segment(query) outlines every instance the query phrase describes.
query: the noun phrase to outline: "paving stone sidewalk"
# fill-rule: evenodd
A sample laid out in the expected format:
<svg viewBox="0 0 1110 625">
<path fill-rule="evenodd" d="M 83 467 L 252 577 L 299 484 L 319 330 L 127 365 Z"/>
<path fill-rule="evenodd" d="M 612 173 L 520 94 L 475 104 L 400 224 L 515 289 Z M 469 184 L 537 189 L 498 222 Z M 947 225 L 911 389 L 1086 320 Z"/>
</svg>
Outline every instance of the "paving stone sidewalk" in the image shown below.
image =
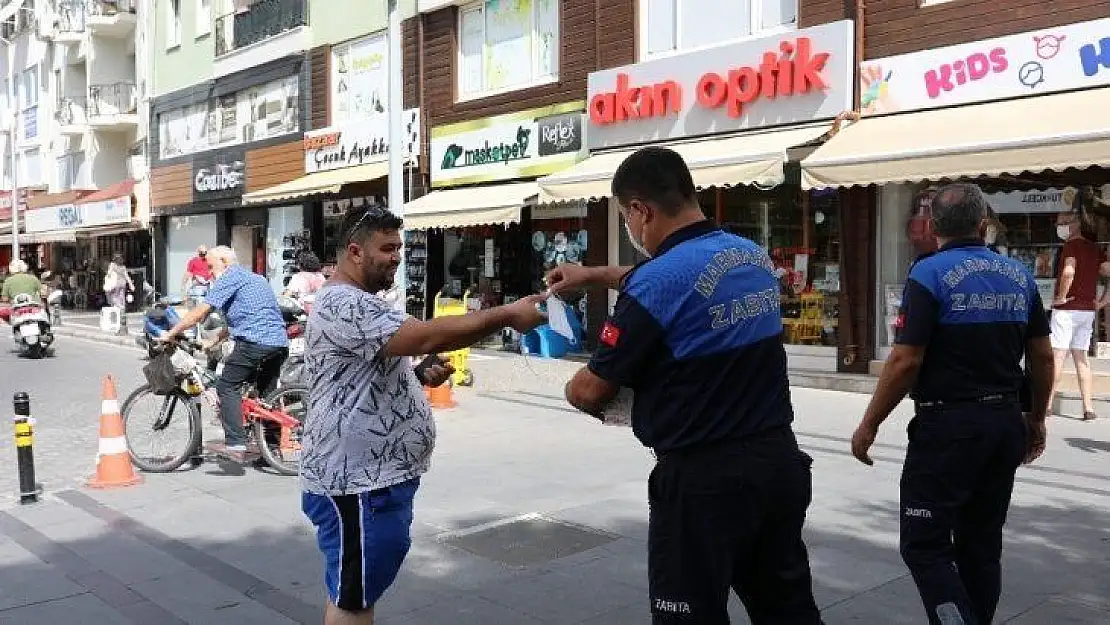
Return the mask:
<svg viewBox="0 0 1110 625">
<path fill-rule="evenodd" d="M 440 436 L 435 460 L 418 497 L 413 547 L 400 578 L 377 610 L 383 625 L 643 624 L 649 622 L 646 594 L 646 476 L 653 461 L 625 429 L 604 427 L 582 418 L 546 392 L 496 394 L 459 391 L 460 409 L 438 413 Z M 41 504 L 0 509 L 0 624 L 178 624 L 318 623 L 322 606 L 320 565 L 309 526 L 301 518 L 296 479 L 211 463 L 172 475 L 147 475 L 143 485 L 123 490 L 95 491 L 76 488 L 51 491 Z M 847 437 L 867 397 L 823 391 L 795 390 L 799 438 L 814 459 L 814 497 L 807 532 L 815 578 L 815 591 L 827 623 L 887 624 L 924 622 L 916 593 L 897 554 L 897 476 L 903 451 L 905 410 L 884 430 L 876 449 L 876 468 L 864 468 L 847 455 Z M 1110 623 L 1110 480 L 1106 472 L 1110 426 L 1055 420 L 1046 461 L 1021 471 L 1008 526 L 1004 592 L 998 622 L 1026 624 Z M 748 622 L 737 604 L 733 606 L 734 623 Z"/>
</svg>

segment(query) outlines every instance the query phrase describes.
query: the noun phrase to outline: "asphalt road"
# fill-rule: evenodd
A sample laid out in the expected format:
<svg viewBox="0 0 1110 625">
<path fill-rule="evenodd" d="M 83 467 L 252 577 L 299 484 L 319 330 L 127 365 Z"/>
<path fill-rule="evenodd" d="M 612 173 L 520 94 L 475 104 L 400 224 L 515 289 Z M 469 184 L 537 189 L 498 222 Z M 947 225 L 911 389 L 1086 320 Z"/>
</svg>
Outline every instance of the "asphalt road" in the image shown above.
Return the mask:
<svg viewBox="0 0 1110 625">
<path fill-rule="evenodd" d="M 34 451 L 38 481 L 51 490 L 77 485 L 94 470 L 97 451 L 102 379 L 108 375 L 114 376 L 120 401 L 142 382 L 142 351 L 110 346 L 59 336 L 54 355 L 39 361 L 20 358 L 8 338 L 8 328 L 3 325 L 0 329 L 0 401 L 4 402 L 3 413 L 12 414 L 12 397 L 17 392 L 29 392 L 35 425 Z M 17 480 L 13 434 L 9 425 L 0 439 L 0 503 L 17 495 Z"/>
</svg>

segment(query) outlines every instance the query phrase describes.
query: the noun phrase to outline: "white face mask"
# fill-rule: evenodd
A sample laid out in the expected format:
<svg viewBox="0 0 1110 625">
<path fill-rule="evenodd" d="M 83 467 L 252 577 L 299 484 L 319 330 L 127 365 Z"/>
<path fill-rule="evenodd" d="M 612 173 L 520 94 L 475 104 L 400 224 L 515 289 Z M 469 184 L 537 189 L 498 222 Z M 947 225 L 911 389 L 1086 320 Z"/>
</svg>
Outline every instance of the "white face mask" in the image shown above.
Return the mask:
<svg viewBox="0 0 1110 625">
<path fill-rule="evenodd" d="M 629 241 L 637 252 L 646 257 L 650 258 L 651 254 L 646 249 L 643 244 L 634 237 L 630 229 L 629 222 L 624 219 L 624 225 Z"/>
<path fill-rule="evenodd" d="M 1069 239 L 1071 235 L 1071 231 L 1070 226 L 1066 225 L 1058 225 L 1056 228 L 1057 235 L 1061 240 L 1065 240 Z"/>
<path fill-rule="evenodd" d="M 992 226 L 986 228 L 984 236 L 984 240 L 987 245 L 992 245 L 996 242 L 997 238 L 997 229 Z"/>
</svg>

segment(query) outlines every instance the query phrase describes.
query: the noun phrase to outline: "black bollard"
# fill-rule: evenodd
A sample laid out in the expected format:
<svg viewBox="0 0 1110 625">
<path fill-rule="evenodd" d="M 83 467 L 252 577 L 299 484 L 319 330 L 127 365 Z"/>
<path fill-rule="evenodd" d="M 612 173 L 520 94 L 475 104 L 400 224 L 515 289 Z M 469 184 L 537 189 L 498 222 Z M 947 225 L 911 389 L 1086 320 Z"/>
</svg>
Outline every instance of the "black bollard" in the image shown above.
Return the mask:
<svg viewBox="0 0 1110 625">
<path fill-rule="evenodd" d="M 30 413 L 30 404 L 29 395 L 24 392 L 14 394 L 14 418 L 15 440 L 17 451 L 17 468 L 19 476 L 20 496 L 20 504 L 26 504 L 37 503 L 40 492 L 35 477 L 33 451 L 33 425 Z"/>
</svg>

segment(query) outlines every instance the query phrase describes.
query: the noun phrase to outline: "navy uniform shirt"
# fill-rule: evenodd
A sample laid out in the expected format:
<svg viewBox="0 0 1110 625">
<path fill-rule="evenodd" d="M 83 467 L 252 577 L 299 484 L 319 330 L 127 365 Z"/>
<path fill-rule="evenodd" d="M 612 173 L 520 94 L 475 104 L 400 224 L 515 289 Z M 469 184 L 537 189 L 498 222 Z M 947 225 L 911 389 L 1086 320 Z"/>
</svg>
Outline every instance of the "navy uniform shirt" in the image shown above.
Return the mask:
<svg viewBox="0 0 1110 625">
<path fill-rule="evenodd" d="M 1021 363 L 1028 339 L 1049 335 L 1048 321 L 1034 278 L 1022 263 L 989 250 L 982 242 L 965 240 L 948 243 L 937 252 L 920 258 L 911 268 L 903 296 L 901 328 L 895 343 L 926 347 L 924 361 L 911 397 L 918 402 L 945 401 L 950 402 L 971 401 L 999 394 L 1018 399 L 1024 375 Z"/>
<path fill-rule="evenodd" d="M 625 281 L 612 316 L 602 329 L 599 348 L 588 366 L 598 377 L 634 390 L 632 418 L 633 432 L 644 445 L 661 452 L 728 439 L 738 439 L 789 425 L 793 421 L 782 332 L 778 284 L 768 254 L 752 241 L 723 232 L 706 220 L 686 227 L 668 236 L 652 258 L 636 267 Z"/>
</svg>

